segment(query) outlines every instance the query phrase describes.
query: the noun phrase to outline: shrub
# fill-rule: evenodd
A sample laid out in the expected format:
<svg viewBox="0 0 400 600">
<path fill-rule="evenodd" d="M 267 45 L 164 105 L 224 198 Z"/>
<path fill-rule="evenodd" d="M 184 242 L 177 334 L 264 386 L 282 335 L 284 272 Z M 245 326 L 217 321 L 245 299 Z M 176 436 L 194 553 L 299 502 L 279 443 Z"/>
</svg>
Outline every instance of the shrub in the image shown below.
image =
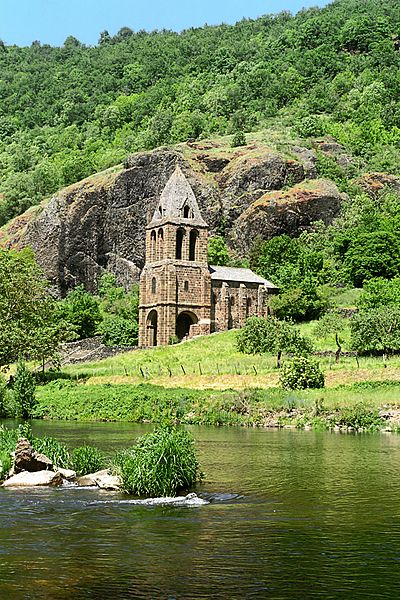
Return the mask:
<svg viewBox="0 0 400 600">
<path fill-rule="evenodd" d="M 96 447 L 85 445 L 81 447 L 75 448 L 72 454 L 72 466 L 78 475 L 84 475 L 96 472 L 104 468 L 105 464 L 105 458 L 102 452 L 100 452 Z"/>
<path fill-rule="evenodd" d="M 16 409 L 17 415 L 25 419 L 30 418 L 37 403 L 35 393 L 36 385 L 35 378 L 26 366 L 25 362 L 21 360 L 18 362 L 15 379 L 13 385 L 14 400 L 16 405 Z"/>
<path fill-rule="evenodd" d="M 324 388 L 324 375 L 321 371 L 318 363 L 310 359 L 303 357 L 295 357 L 290 361 L 285 363 L 280 374 L 280 382 L 283 388 L 292 390 L 296 389 L 317 388 Z"/>
<path fill-rule="evenodd" d="M 231 146 L 232 147 L 245 146 L 247 143 L 246 137 L 243 131 L 239 130 L 234 135 L 232 139 Z"/>
<path fill-rule="evenodd" d="M 167 425 L 157 428 L 153 433 L 147 434 L 139 438 L 136 445 L 131 449 L 121 453 L 116 458 L 116 469 L 122 478 L 124 491 L 128 493 L 143 496 L 162 496 L 175 495 L 178 490 L 185 490 L 191 487 L 201 476 L 199 472 L 199 464 L 195 452 L 193 439 L 189 433 L 174 426 Z"/>
<path fill-rule="evenodd" d="M 361 429 L 378 430 L 384 423 L 383 419 L 379 416 L 378 410 L 370 408 L 362 403 L 358 403 L 351 407 L 344 408 L 341 412 L 336 424 L 339 426 L 351 427 L 356 430 Z"/>
</svg>

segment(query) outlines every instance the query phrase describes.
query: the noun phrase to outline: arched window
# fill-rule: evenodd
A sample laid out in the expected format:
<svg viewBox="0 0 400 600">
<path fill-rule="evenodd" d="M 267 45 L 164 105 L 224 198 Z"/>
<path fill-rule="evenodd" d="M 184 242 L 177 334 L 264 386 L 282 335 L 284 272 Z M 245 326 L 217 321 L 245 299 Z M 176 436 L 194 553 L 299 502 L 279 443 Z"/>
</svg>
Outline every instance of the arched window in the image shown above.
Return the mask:
<svg viewBox="0 0 400 600">
<path fill-rule="evenodd" d="M 157 284 L 155 276 L 154 278 L 153 276 L 152 281 L 151 288 L 152 294 L 155 294 L 157 290 Z"/>
<path fill-rule="evenodd" d="M 157 245 L 158 255 L 158 259 L 163 259 L 163 240 L 164 242 L 163 233 L 163 229 L 159 229 L 158 232 L 158 241 Z"/>
<path fill-rule="evenodd" d="M 150 260 L 155 260 L 156 258 L 156 232 L 153 230 L 151 233 L 150 255 Z"/>
<path fill-rule="evenodd" d="M 191 261 L 195 261 L 196 259 L 196 248 L 198 236 L 199 235 L 197 230 L 191 230 L 190 234 L 189 245 L 189 260 Z"/>
<path fill-rule="evenodd" d="M 186 292 L 189 291 L 189 283 L 186 279 L 186 281 L 184 281 L 184 289 Z"/>
<path fill-rule="evenodd" d="M 185 234 L 185 233 L 184 229 L 179 229 L 177 230 L 176 239 L 176 259 L 182 259 L 182 253 L 183 241 Z"/>
<path fill-rule="evenodd" d="M 183 211 L 183 217 L 185 218 L 189 218 L 190 216 L 190 207 L 187 205 L 185 205 Z"/>
</svg>

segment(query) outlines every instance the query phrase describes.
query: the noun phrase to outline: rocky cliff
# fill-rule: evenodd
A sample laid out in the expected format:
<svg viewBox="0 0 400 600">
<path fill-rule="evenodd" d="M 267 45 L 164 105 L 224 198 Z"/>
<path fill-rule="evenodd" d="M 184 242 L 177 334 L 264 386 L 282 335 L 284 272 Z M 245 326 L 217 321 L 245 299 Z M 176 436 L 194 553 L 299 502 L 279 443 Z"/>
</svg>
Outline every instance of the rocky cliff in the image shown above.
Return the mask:
<svg viewBox="0 0 400 600">
<path fill-rule="evenodd" d="M 127 286 L 138 279 L 144 260 L 145 227 L 154 209 L 163 188 L 178 162 L 193 187 L 203 215 L 209 224 L 212 232 L 223 231 L 233 252 L 239 256 L 246 256 L 256 235 L 268 238 L 283 232 L 296 234 L 310 227 L 315 220 L 330 222 L 340 209 L 341 195 L 333 182 L 316 180 L 315 157 L 314 152 L 298 146 L 291 146 L 281 153 L 257 141 L 243 148 L 229 149 L 223 143 L 198 143 L 181 145 L 173 149 L 161 149 L 128 157 L 122 170 L 113 169 L 62 190 L 49 201 L 16 219 L 0 232 L 0 244 L 15 247 L 32 246 L 40 264 L 57 291 L 64 294 L 78 283 L 84 282 L 88 289 L 95 290 L 98 277 L 105 269 L 115 273 L 120 283 Z"/>
</svg>

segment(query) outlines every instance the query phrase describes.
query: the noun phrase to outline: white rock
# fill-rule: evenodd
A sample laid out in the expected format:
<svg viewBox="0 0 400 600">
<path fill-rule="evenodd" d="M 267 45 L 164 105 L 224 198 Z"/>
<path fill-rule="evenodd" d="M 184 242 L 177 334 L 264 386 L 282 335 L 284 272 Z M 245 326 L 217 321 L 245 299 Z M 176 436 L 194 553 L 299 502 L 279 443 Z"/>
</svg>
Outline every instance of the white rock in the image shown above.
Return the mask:
<svg viewBox="0 0 400 600">
<path fill-rule="evenodd" d="M 95 482 L 97 486 L 101 489 L 112 490 L 120 490 L 122 483 L 120 477 L 111 475 L 107 473 L 108 474 L 100 475 L 95 478 Z"/>
<path fill-rule="evenodd" d="M 62 484 L 62 477 L 60 473 L 43 469 L 42 471 L 30 472 L 25 471 L 12 476 L 3 483 L 3 487 L 22 487 L 45 486 L 54 486 Z"/>
<path fill-rule="evenodd" d="M 77 480 L 78 485 L 83 486 L 97 486 L 96 479 L 109 475 L 109 473 L 108 469 L 104 469 L 104 470 L 89 474 L 78 477 Z"/>
<path fill-rule="evenodd" d="M 70 481 L 76 478 L 76 473 L 74 470 L 68 469 L 58 468 L 58 472 L 61 474 L 62 478 L 68 481 Z"/>
</svg>

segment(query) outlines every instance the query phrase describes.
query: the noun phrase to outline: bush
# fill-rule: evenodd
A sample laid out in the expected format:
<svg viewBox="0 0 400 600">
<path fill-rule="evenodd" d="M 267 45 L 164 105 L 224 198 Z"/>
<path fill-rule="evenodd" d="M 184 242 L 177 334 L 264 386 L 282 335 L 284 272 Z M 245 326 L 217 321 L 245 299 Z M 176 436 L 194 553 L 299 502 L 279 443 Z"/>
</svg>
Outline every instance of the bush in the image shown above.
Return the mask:
<svg viewBox="0 0 400 600">
<path fill-rule="evenodd" d="M 243 131 L 237 131 L 232 138 L 231 147 L 245 146 L 247 143 L 246 137 Z"/>
<path fill-rule="evenodd" d="M 118 473 L 122 478 L 124 491 L 128 493 L 143 496 L 168 496 L 175 495 L 177 491 L 189 489 L 201 476 L 199 470 L 199 464 L 195 452 L 193 439 L 189 433 L 174 426 L 161 426 L 152 432 L 139 438 L 136 445 L 131 449 L 123 452 L 118 455 L 115 462 Z"/>
<path fill-rule="evenodd" d="M 285 363 L 280 374 L 280 382 L 283 388 L 290 390 L 312 388 L 324 388 L 324 375 L 321 371 L 318 363 L 310 359 L 303 357 L 296 357 L 290 361 Z"/>
<path fill-rule="evenodd" d="M 107 346 L 125 346 L 127 347 L 136 346 L 138 342 L 138 325 L 137 321 L 130 320 L 119 315 L 107 314 L 104 318 L 98 329 L 98 333 L 102 336 L 103 343 Z"/>
<path fill-rule="evenodd" d="M 105 467 L 105 458 L 102 452 L 100 452 L 97 448 L 86 445 L 81 447 L 75 448 L 72 454 L 72 467 L 78 475 L 85 475 L 89 473 L 97 472 Z"/>
<path fill-rule="evenodd" d="M 13 391 L 16 408 L 17 416 L 20 416 L 25 419 L 32 417 L 33 411 L 37 403 L 35 393 L 36 385 L 35 378 L 26 366 L 25 361 L 19 361 L 17 367 L 16 374 L 13 385 Z"/>
</svg>

